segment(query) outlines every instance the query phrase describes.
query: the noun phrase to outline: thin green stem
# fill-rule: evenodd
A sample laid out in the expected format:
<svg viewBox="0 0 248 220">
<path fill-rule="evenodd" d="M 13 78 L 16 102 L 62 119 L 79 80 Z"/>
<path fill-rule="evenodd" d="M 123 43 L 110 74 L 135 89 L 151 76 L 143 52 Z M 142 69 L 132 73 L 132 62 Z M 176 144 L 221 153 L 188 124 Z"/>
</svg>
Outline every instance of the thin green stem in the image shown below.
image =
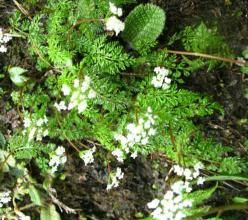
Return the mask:
<svg viewBox="0 0 248 220">
<path fill-rule="evenodd" d="M 230 204 L 232 205 L 223 206 L 212 208 L 208 211 L 209 212 L 199 214 L 189 217 L 185 218 L 185 220 L 194 220 L 198 217 L 202 217 L 217 213 L 222 213 L 226 211 L 237 210 L 243 210 L 248 209 L 248 204 Z"/>
</svg>

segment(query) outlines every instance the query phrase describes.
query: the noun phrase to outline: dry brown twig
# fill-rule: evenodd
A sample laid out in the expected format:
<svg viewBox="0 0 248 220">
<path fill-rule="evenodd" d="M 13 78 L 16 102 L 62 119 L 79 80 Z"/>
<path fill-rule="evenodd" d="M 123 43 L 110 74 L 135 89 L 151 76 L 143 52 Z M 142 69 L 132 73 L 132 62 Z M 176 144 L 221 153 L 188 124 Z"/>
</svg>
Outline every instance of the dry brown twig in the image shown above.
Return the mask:
<svg viewBox="0 0 248 220">
<path fill-rule="evenodd" d="M 23 14 L 30 20 L 32 20 L 31 15 L 30 17 L 29 13 L 18 1 L 14 0 L 13 1 L 16 6 L 21 12 Z"/>
</svg>

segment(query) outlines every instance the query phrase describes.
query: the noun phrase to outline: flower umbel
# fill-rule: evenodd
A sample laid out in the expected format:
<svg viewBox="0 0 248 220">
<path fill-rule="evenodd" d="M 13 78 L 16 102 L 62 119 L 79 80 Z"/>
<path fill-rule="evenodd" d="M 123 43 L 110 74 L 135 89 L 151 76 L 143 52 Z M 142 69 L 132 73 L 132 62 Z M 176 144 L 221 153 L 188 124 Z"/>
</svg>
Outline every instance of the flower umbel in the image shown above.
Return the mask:
<svg viewBox="0 0 248 220">
<path fill-rule="evenodd" d="M 124 30 L 125 26 L 124 22 L 123 22 L 120 20 L 115 16 L 113 16 L 109 17 L 106 21 L 106 30 L 110 31 L 114 31 L 116 35 L 117 36 L 120 32 Z"/>
<path fill-rule="evenodd" d="M 55 103 L 54 106 L 58 111 L 65 110 L 71 110 L 75 108 L 77 108 L 79 114 L 85 111 L 88 106 L 88 100 L 96 97 L 96 93 L 90 86 L 91 80 L 89 76 L 85 76 L 84 81 L 81 82 L 77 79 L 74 80 L 73 87 L 71 87 L 65 84 L 62 85 L 62 89 L 61 89 L 64 96 L 70 96 L 70 98 L 68 106 L 67 106 L 65 101 L 60 101 L 59 103 Z"/>
<path fill-rule="evenodd" d="M 88 150 L 82 151 L 79 153 L 80 158 L 83 160 L 86 166 L 89 164 L 94 162 L 93 152 L 94 154 L 96 150 L 96 147 L 92 147 L 94 148 Z"/>
<path fill-rule="evenodd" d="M 6 45 L 12 38 L 13 37 L 9 34 L 5 33 L 4 32 L 2 28 L 0 28 L 0 53 L 4 53 L 7 52 L 7 48 Z"/>
<path fill-rule="evenodd" d="M 154 71 L 156 74 L 156 76 L 153 76 L 151 83 L 155 88 L 160 88 L 164 89 L 164 90 L 169 88 L 170 87 L 171 79 L 167 77 L 169 73 L 169 70 L 164 68 L 165 67 L 156 67 L 155 66 Z"/>
<path fill-rule="evenodd" d="M 62 166 L 66 163 L 67 159 L 66 155 L 65 154 L 65 148 L 63 146 L 59 146 L 51 156 L 50 158 L 49 165 L 51 168 L 51 173 L 53 174 L 58 171 L 58 167 L 61 166 Z"/>
<path fill-rule="evenodd" d="M 114 137 L 115 140 L 120 142 L 121 146 L 121 150 L 115 150 L 115 151 L 111 153 L 118 158 L 116 159 L 121 162 L 122 161 L 123 161 L 124 156 L 122 156 L 126 153 L 132 152 L 132 157 L 136 157 L 137 156 L 137 152 L 133 152 L 133 149 L 132 149 L 134 145 L 147 145 L 149 142 L 149 138 L 155 135 L 156 131 L 154 127 L 155 125 L 155 120 L 157 117 L 152 114 L 152 109 L 148 106 L 147 111 L 144 115 L 145 116 L 138 119 L 138 123 L 131 123 L 127 124 L 126 129 L 126 135 L 120 134 L 115 134 Z M 120 151 L 124 152 L 122 153 L 122 155 Z"/>
<path fill-rule="evenodd" d="M 11 196 L 10 198 L 11 191 L 7 190 L 8 191 L 0 192 L 0 208 L 4 206 L 2 205 L 9 203 L 11 200 Z"/>
<path fill-rule="evenodd" d="M 113 188 L 115 188 L 119 186 L 119 180 L 123 179 L 124 174 L 121 169 L 122 168 L 117 167 L 119 168 L 117 168 L 115 173 L 111 173 L 110 176 L 110 183 L 108 183 L 107 188 L 107 190 L 109 190 Z"/>
<path fill-rule="evenodd" d="M 46 116 L 46 115 L 42 118 L 35 118 L 34 115 L 31 119 L 28 114 L 25 113 L 25 116 L 23 122 L 24 126 L 25 130 L 24 128 L 23 134 L 27 134 L 28 132 L 28 141 L 36 140 L 38 141 L 42 141 L 42 138 L 48 135 L 49 132 L 47 128 L 46 127 L 47 122 L 48 124 L 48 120 Z"/>
</svg>

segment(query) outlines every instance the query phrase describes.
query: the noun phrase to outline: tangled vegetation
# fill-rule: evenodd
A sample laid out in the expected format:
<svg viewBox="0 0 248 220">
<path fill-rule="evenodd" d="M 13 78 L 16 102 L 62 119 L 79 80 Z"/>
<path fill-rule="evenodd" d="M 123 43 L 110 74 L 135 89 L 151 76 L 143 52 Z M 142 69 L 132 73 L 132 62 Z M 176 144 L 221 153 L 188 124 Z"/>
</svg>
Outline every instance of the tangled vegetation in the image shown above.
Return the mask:
<svg viewBox="0 0 248 220">
<path fill-rule="evenodd" d="M 145 207 L 133 216 L 133 219 L 166 219 L 170 220 L 191 219 L 221 219 L 221 213 L 227 210 L 244 210 L 248 208 L 248 199 L 240 195 L 229 199 L 221 204 L 210 204 L 216 193 L 223 194 L 222 185 L 234 180 L 247 187 L 248 181 L 246 174 L 248 167 L 247 155 L 236 155 L 233 146 L 224 146 L 212 138 L 205 138 L 201 128 L 193 122 L 194 118 L 214 114 L 225 115 L 222 106 L 205 95 L 190 91 L 182 87 L 184 80 L 193 72 L 205 68 L 209 70 L 223 66 L 229 63 L 241 65 L 241 71 L 247 74 L 247 50 L 243 52 L 243 60 L 237 60 L 228 45 L 215 27 L 208 27 L 203 23 L 193 26 L 188 26 L 171 37 L 163 48 L 157 38 L 166 32 L 166 12 L 155 4 L 138 4 L 133 0 L 114 0 L 110 2 L 105 0 L 46 0 L 38 7 L 38 1 L 25 0 L 9 19 L 10 29 L 0 31 L 0 48 L 2 53 L 7 52 L 8 41 L 26 41 L 29 57 L 33 65 L 30 69 L 24 66 L 6 66 L 2 76 L 12 81 L 11 93 L 3 85 L 0 89 L 2 98 L 9 92 L 11 100 L 6 108 L 13 108 L 17 110 L 21 123 L 8 133 L 0 133 L 0 166 L 1 170 L 0 215 L 2 219 L 25 219 L 58 220 L 63 212 L 81 217 L 77 219 L 88 219 L 85 212 L 68 206 L 56 197 L 55 181 L 70 178 L 63 170 L 69 156 L 83 161 L 85 166 L 91 166 L 96 160 L 101 161 L 101 169 L 107 174 L 103 184 L 107 192 L 118 190 L 125 178 L 123 166 L 140 157 L 148 158 L 153 155 L 158 155 L 168 161 L 169 171 L 165 180 L 166 187 L 162 189 L 149 185 L 152 190 L 162 192 L 147 202 Z M 170 50 L 172 46 L 180 46 L 182 50 Z M 37 9 L 33 15 L 27 12 L 33 8 Z M 108 219 L 104 216 L 98 219 Z"/>
</svg>

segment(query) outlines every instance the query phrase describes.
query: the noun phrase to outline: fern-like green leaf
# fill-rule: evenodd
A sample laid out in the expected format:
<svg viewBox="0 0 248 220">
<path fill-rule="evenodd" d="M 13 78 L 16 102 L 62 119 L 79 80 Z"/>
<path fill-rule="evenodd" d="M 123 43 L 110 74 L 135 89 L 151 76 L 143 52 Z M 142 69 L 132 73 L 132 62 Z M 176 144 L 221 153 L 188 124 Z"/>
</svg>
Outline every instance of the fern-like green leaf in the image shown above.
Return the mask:
<svg viewBox="0 0 248 220">
<path fill-rule="evenodd" d="M 203 201 L 206 200 L 211 197 L 211 196 L 215 191 L 217 187 L 217 185 L 216 185 L 212 187 L 211 188 L 202 190 L 198 190 L 185 196 L 188 199 L 192 201 L 193 201 L 193 206 L 199 205 L 202 204 Z"/>
<path fill-rule="evenodd" d="M 116 42 L 107 42 L 105 37 L 99 37 L 90 45 L 86 48 L 86 51 L 87 55 L 84 60 L 85 64 L 90 67 L 90 66 L 96 71 L 100 73 L 105 73 L 116 74 L 130 66 L 133 63 L 134 59 L 124 52 L 123 48 Z"/>
<path fill-rule="evenodd" d="M 138 51 L 139 51 L 143 48 L 148 46 L 150 44 L 154 44 L 154 43 L 157 38 L 161 33 L 164 27 L 165 21 L 165 14 L 163 10 L 159 7 L 152 4 L 148 4 L 144 5 L 140 5 L 138 6 L 129 14 L 125 20 L 125 28 L 123 33 L 122 36 L 126 41 L 130 43 L 132 48 Z"/>
</svg>

